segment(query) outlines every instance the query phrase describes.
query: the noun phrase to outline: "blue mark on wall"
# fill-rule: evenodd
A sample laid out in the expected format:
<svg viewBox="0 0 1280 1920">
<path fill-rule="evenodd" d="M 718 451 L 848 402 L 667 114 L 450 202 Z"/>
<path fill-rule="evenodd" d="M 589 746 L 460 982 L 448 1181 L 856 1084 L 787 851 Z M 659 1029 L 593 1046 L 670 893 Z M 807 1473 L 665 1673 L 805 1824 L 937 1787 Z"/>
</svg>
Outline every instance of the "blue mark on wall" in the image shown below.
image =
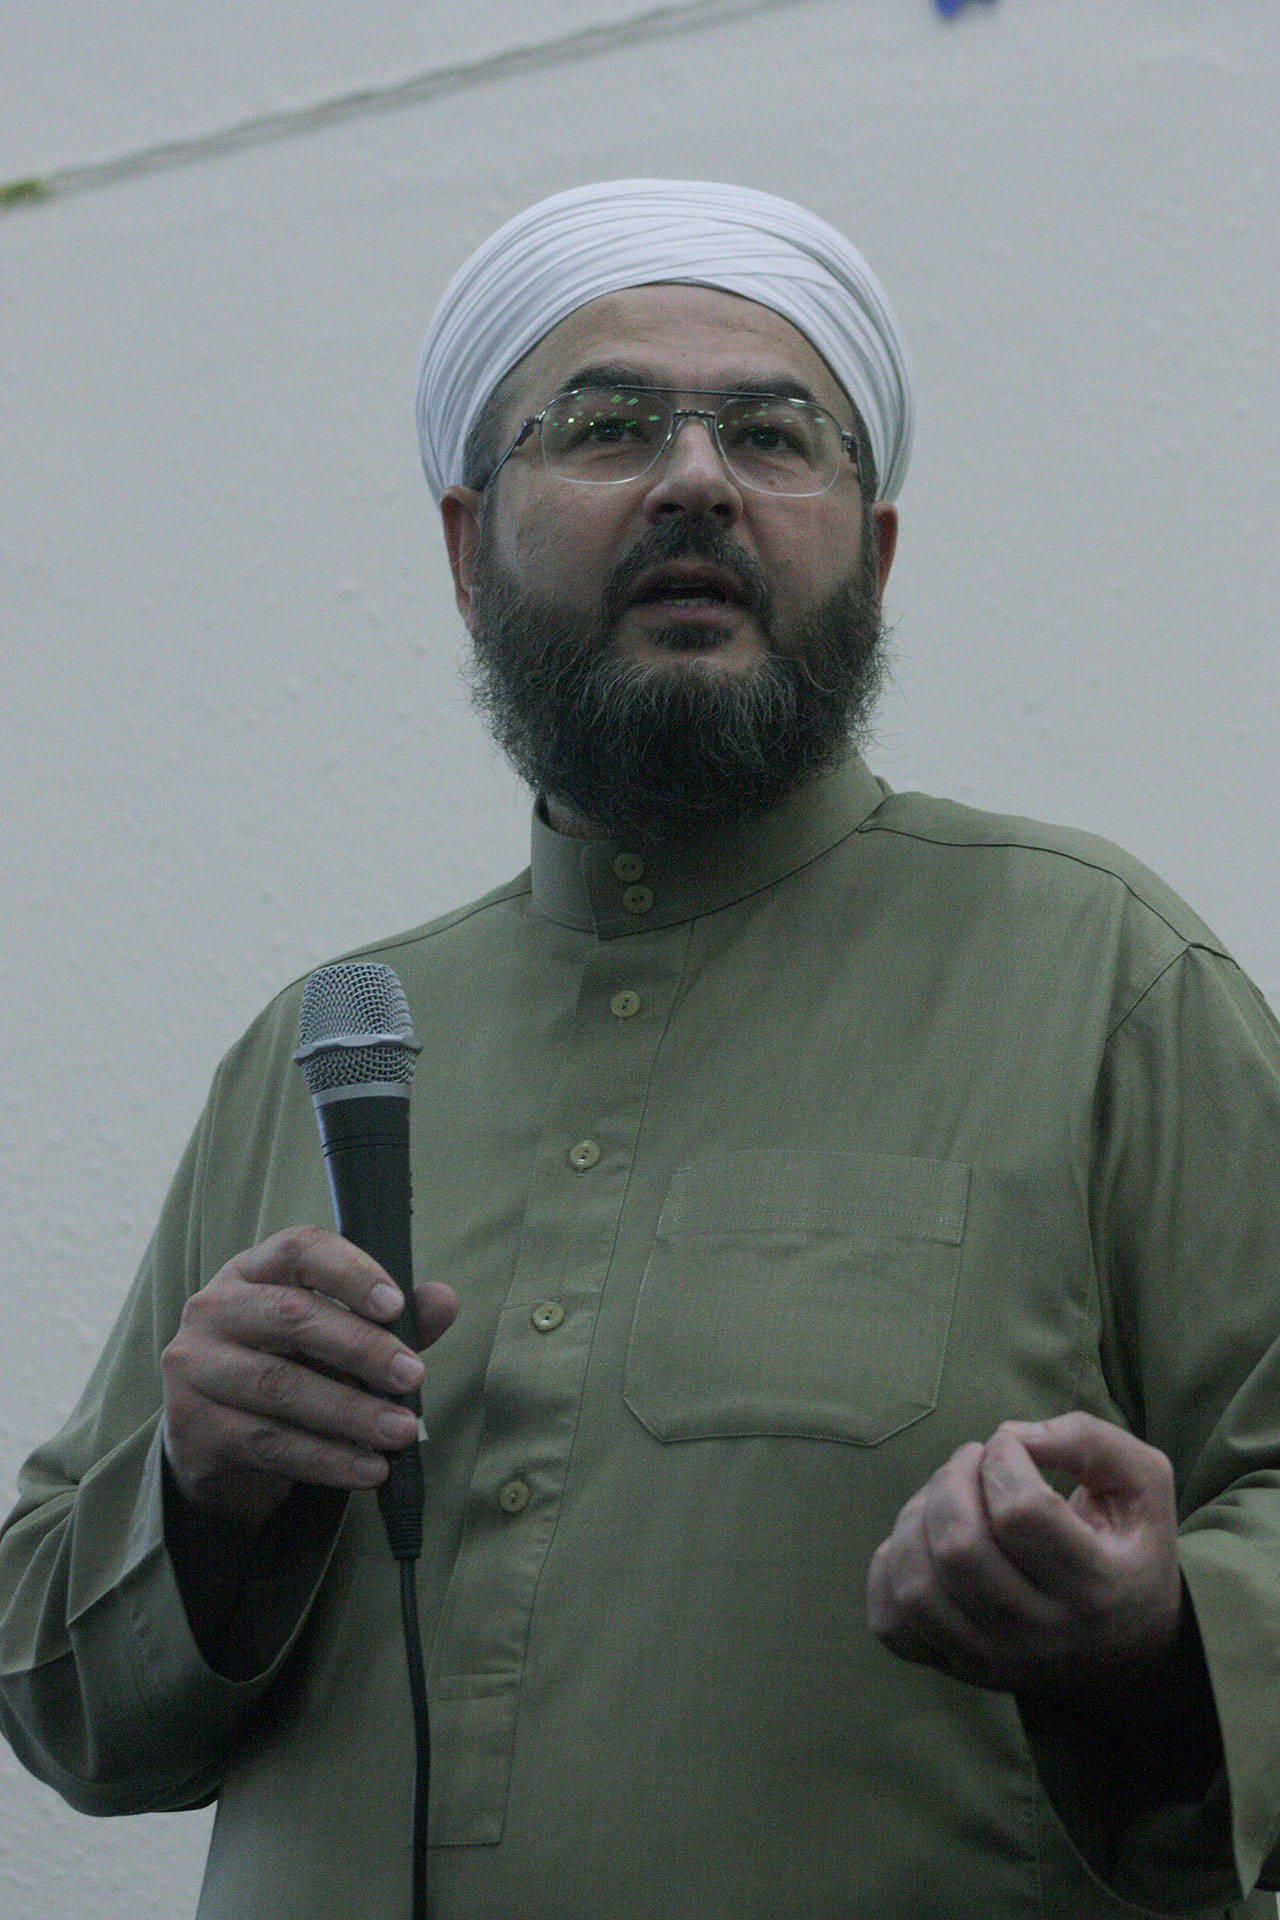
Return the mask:
<svg viewBox="0 0 1280 1920">
<path fill-rule="evenodd" d="M 967 4 L 969 0 L 936 0 L 937 10 L 945 17 L 954 17 Z M 988 5 L 992 0 L 987 0 Z"/>
</svg>

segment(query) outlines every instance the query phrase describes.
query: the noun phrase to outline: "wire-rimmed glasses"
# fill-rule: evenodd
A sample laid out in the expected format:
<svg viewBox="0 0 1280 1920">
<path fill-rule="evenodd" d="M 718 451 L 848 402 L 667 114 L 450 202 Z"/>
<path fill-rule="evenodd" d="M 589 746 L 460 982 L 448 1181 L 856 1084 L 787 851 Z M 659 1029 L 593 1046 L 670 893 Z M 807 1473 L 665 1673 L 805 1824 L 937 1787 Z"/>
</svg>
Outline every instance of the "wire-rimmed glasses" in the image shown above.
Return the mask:
<svg viewBox="0 0 1280 1920">
<path fill-rule="evenodd" d="M 780 497 L 805 497 L 824 493 L 834 484 L 846 454 L 858 469 L 855 437 L 827 410 L 808 400 L 783 394 L 706 390 L 680 396 L 718 402 L 714 407 L 678 406 L 675 393 L 648 387 L 592 384 L 556 395 L 541 412 L 528 418 L 489 476 L 490 483 L 510 456 L 537 431 L 543 465 L 556 476 L 581 485 L 618 485 L 640 478 L 663 456 L 684 421 L 704 421 L 731 476 L 747 489 Z"/>
</svg>

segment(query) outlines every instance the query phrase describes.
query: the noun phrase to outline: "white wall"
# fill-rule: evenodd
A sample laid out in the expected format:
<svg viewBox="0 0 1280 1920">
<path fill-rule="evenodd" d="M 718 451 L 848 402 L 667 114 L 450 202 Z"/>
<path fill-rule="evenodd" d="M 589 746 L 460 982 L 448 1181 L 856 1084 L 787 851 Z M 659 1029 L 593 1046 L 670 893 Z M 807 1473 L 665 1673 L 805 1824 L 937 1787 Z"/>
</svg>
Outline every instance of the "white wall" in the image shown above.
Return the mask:
<svg viewBox="0 0 1280 1920">
<path fill-rule="evenodd" d="M 4 869 L 0 1295 L 8 1388 L 0 1401 L 0 1505 L 23 1454 L 65 1414 L 111 1321 L 218 1055 L 273 989 L 338 948 L 429 916 L 523 865 L 526 804 L 467 709 L 462 638 L 412 438 L 415 354 L 435 297 L 464 253 L 521 204 L 584 178 L 658 172 L 741 180 L 802 199 L 851 232 L 888 286 L 915 350 L 921 421 L 891 596 L 897 663 L 872 758 L 889 780 L 1103 830 L 1152 862 L 1211 920 L 1280 1005 L 1279 832 L 1273 798 L 1275 559 L 1280 494 L 1276 402 L 1279 5 L 1263 0 L 991 0 L 944 22 L 928 0 L 487 1 L 483 9 L 393 0 L 374 10 L 274 0 L 178 10 L 157 0 L 8 0 L 0 180 L 51 175 L 65 190 L 0 214 L 0 414 L 5 436 Z M 170 1920 L 193 1909 L 207 1816 L 95 1823 L 70 1814 L 0 1749 L 0 1910 L 31 1920 Z M 271 137 L 240 148 L 201 136 L 282 113 Z M 306 108 L 365 89 L 364 108 L 317 126 Z M 435 74 L 406 105 L 378 95 L 408 76 Z M 108 163 L 174 141 L 166 165 Z"/>
</svg>

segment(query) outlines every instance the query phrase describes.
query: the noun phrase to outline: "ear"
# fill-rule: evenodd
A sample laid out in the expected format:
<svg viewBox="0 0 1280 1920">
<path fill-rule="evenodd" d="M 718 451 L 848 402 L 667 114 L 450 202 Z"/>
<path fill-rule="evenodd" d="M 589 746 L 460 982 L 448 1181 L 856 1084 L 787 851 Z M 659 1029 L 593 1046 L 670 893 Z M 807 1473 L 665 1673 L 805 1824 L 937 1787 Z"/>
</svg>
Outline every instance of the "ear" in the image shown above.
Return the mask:
<svg viewBox="0 0 1280 1920">
<path fill-rule="evenodd" d="M 890 502 L 875 502 L 871 508 L 871 518 L 876 529 L 878 554 L 877 567 L 877 609 L 881 603 L 896 549 L 898 530 L 898 516 L 896 507 Z"/>
<path fill-rule="evenodd" d="M 444 537 L 454 582 L 457 605 L 469 632 L 473 631 L 473 602 L 475 561 L 479 536 L 479 515 L 482 496 L 477 490 L 454 485 L 445 491 L 440 503 Z"/>
</svg>

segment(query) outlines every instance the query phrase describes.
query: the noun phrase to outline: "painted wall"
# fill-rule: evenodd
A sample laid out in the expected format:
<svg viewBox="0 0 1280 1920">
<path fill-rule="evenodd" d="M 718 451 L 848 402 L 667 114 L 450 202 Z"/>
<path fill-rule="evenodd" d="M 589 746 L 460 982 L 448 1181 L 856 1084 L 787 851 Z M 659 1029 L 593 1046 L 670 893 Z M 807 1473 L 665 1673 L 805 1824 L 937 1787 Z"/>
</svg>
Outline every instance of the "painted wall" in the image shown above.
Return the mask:
<svg viewBox="0 0 1280 1920">
<path fill-rule="evenodd" d="M 1275 393 L 1280 5 L 1261 0 L 987 0 L 945 21 L 929 0 L 721 0 L 661 6 L 585 0 L 487 0 L 483 9 L 389 0 L 370 18 L 327 0 L 177 10 L 156 0 L 8 0 L 0 183 L 38 174 L 56 191 L 0 210 L 0 414 L 4 443 L 4 767 L 0 1288 L 7 1391 L 0 1398 L 0 1487 L 69 1408 L 120 1302 L 217 1058 L 268 995 L 330 953 L 453 905 L 523 865 L 527 805 L 468 709 L 463 641 L 412 433 L 416 352 L 435 298 L 466 251 L 523 203 L 587 177 L 660 172 L 741 180 L 802 199 L 851 232 L 889 288 L 915 351 L 921 420 L 890 601 L 896 676 L 881 706 L 874 763 L 894 783 L 1087 826 L 1128 844 L 1182 890 L 1278 1003 L 1275 561 L 1280 492 Z M 68 1812 L 0 1747 L 0 1910 L 31 1920 L 169 1920 L 194 1908 L 207 1814 L 93 1823 Z"/>
</svg>

